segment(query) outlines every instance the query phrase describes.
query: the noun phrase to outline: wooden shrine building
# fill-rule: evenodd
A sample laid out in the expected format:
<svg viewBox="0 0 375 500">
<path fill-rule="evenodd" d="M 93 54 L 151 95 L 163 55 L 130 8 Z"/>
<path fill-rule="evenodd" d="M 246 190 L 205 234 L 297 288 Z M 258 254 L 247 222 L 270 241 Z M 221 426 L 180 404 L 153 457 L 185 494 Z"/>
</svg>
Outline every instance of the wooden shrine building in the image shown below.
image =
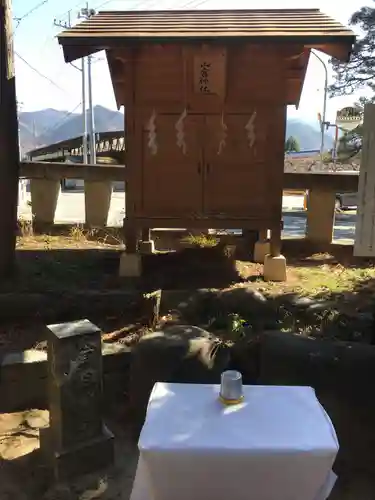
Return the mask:
<svg viewBox="0 0 375 500">
<path fill-rule="evenodd" d="M 287 104 L 298 106 L 311 49 L 316 49 L 342 61 L 348 61 L 355 38 L 354 33 L 316 9 L 293 10 L 137 11 L 101 12 L 58 36 L 67 63 L 105 49 L 118 107 L 125 105 L 126 216 L 124 225 L 127 249 L 124 257 L 129 274 L 137 273 L 137 236 L 142 228 L 143 239 L 147 239 L 148 229 L 153 227 L 220 228 L 271 230 L 270 253 L 265 260 L 265 275 L 271 279 L 282 279 L 285 274 L 285 260 L 280 256 L 285 133 Z"/>
</svg>

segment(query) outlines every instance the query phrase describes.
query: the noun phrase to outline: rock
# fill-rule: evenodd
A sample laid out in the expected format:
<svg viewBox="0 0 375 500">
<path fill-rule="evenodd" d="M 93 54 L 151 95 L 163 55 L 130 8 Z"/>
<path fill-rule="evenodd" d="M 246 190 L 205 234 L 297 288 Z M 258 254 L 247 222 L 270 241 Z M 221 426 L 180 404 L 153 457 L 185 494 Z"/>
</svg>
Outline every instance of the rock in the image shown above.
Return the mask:
<svg viewBox="0 0 375 500">
<path fill-rule="evenodd" d="M 312 313 L 320 313 L 326 311 L 332 310 L 336 308 L 337 308 L 337 303 L 333 301 L 325 300 L 318 300 L 311 304 L 308 308 L 309 312 Z"/>
<path fill-rule="evenodd" d="M 331 301 L 298 296 L 294 295 L 286 295 L 276 298 L 275 302 L 278 306 L 293 312 L 297 311 L 304 312 L 309 311 L 318 313 L 331 308 L 335 306 L 335 303 Z"/>
<path fill-rule="evenodd" d="M 24 413 L 24 419 L 27 423 L 28 426 L 33 429 L 37 429 L 47 427 L 49 423 L 49 412 L 46 410 L 30 410 L 25 412 Z"/>
<path fill-rule="evenodd" d="M 174 325 L 157 332 L 144 336 L 135 347 L 130 368 L 129 397 L 135 435 L 137 438 L 144 421 L 149 397 L 154 384 L 158 381 L 181 383 L 220 383 L 221 372 L 229 367 L 230 355 L 229 348 L 220 343 L 217 338 L 199 327 L 186 325 Z"/>
<path fill-rule="evenodd" d="M 261 372 L 257 383 L 268 385 L 306 385 L 314 388 L 321 403 L 331 419 L 337 433 L 340 449 L 335 464 L 335 472 L 341 477 L 349 471 L 358 470 L 363 475 L 366 470 L 373 475 L 374 469 L 372 457 L 375 444 L 374 422 L 375 414 L 375 402 L 372 396 L 375 376 L 375 348 L 367 345 L 323 340 L 313 340 L 305 337 L 279 332 L 270 332 L 262 335 L 260 364 Z M 353 498 L 363 498 L 354 494 Z M 333 498 L 343 498 L 338 496 Z"/>
<path fill-rule="evenodd" d="M 178 310 L 186 322 L 193 323 L 207 323 L 210 319 L 216 315 L 219 306 L 218 299 L 219 290 L 199 289 L 187 299 L 180 302 L 177 307 Z"/>
<path fill-rule="evenodd" d="M 259 336 L 249 341 L 245 340 L 237 342 L 230 348 L 231 359 L 230 368 L 239 371 L 242 375 L 243 383 L 247 385 L 255 385 L 258 379 L 260 372 L 260 345 Z"/>
<path fill-rule="evenodd" d="M 338 315 L 334 325 L 332 325 L 332 334 L 337 338 L 344 341 L 353 342 L 366 342 L 372 345 L 373 331 L 374 331 L 373 322 L 371 315 L 367 313 L 362 313 L 348 314 L 342 313 Z"/>
<path fill-rule="evenodd" d="M 289 302 L 289 304 L 296 307 L 305 309 L 315 304 L 316 302 L 317 301 L 308 297 L 293 296 Z"/>
<path fill-rule="evenodd" d="M 0 414 L 0 435 L 5 434 L 16 431 L 21 425 L 24 419 L 22 412 L 18 412 L 16 413 L 11 413 L 3 414 L 5 413 Z"/>
<path fill-rule="evenodd" d="M 236 313 L 251 324 L 255 329 L 259 330 L 272 328 L 275 324 L 276 320 L 276 310 L 263 294 L 256 290 L 249 287 L 236 287 L 221 291 L 218 296 L 219 304 L 219 310 L 224 311 L 227 313 Z"/>
<path fill-rule="evenodd" d="M 191 323 L 206 324 L 214 320 L 221 320 L 231 314 L 237 314 L 243 319 L 247 321 L 251 327 L 259 331 L 263 329 L 273 329 L 277 323 L 276 309 L 270 301 L 261 293 L 257 290 L 244 286 L 226 289 L 221 291 L 216 289 L 202 289 L 190 296 L 188 300 L 183 301 L 179 304 L 178 309 L 185 320 Z"/>
<path fill-rule="evenodd" d="M 262 384 L 281 385 L 305 385 L 310 386 L 319 391 L 328 391 L 352 399 L 368 399 L 375 406 L 373 399 L 369 396 L 373 390 L 373 382 L 375 378 L 375 347 L 364 344 L 325 340 L 319 340 L 283 332 L 266 332 L 261 336 L 260 359 L 260 376 L 258 382 Z"/>
</svg>

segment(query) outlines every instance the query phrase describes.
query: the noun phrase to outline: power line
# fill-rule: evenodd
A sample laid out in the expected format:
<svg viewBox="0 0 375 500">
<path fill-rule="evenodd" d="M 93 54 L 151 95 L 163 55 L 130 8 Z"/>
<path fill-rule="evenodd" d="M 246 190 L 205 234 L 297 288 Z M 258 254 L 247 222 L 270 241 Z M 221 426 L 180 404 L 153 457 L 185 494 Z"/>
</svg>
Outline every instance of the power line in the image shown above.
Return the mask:
<svg viewBox="0 0 375 500">
<path fill-rule="evenodd" d="M 189 1 L 181 6 L 175 6 L 177 7 L 172 6 L 171 8 L 172 10 L 176 8 L 176 10 L 183 10 L 189 7 L 190 9 L 194 9 L 200 6 L 201 5 L 205 4 L 209 1 L 207 0 L 201 0 L 197 2 L 197 0 L 189 0 Z"/>
<path fill-rule="evenodd" d="M 195 8 L 203 4 L 207 3 L 208 0 L 202 0 L 197 2 L 197 0 L 191 0 L 181 6 L 177 4 L 171 6 L 166 10 L 172 10 L 176 9 L 182 10 L 188 7 Z M 152 6 L 159 3 L 155 0 L 147 0 L 139 2 L 133 6 L 130 10 L 138 10 L 141 8 L 151 7 Z M 107 0 L 94 8 L 97 10 L 117 0 Z"/>
<path fill-rule="evenodd" d="M 156 0 L 145 0 L 147 1 L 143 1 L 139 2 L 136 4 L 130 9 L 128 10 L 138 10 L 140 6 L 145 8 L 147 5 L 149 6 L 156 3 Z M 106 0 L 106 1 L 97 6 L 95 6 L 95 10 L 97 10 L 114 1 L 117 1 L 115 0 Z M 124 0 L 126 1 L 128 0 Z"/>
<path fill-rule="evenodd" d="M 49 0 L 43 0 L 37 4 L 23 15 L 20 17 L 15 17 L 14 20 L 15 20 L 17 24 L 15 29 L 17 29 L 22 21 L 32 14 L 41 7 L 49 2 Z"/>
<path fill-rule="evenodd" d="M 71 110 L 65 113 L 65 115 L 53 125 L 49 127 L 43 128 L 39 135 L 43 135 L 47 133 L 50 133 L 58 129 L 62 124 L 66 122 L 66 121 L 71 115 L 75 113 L 75 112 L 82 104 L 82 102 L 80 102 Z"/>
<path fill-rule="evenodd" d="M 37 69 L 33 66 L 24 58 L 17 52 L 15 50 L 14 54 L 32 70 L 42 78 L 46 80 L 55 87 L 61 91 L 65 93 L 67 93 L 67 91 L 61 87 L 55 82 L 50 78 L 42 73 Z"/>
<path fill-rule="evenodd" d="M 62 19 L 62 18 L 66 16 L 70 16 L 70 14 L 73 10 L 77 9 L 82 6 L 82 5 L 86 3 L 82 0 L 74 6 L 72 7 L 68 10 L 64 12 L 57 15 L 56 18 Z"/>
</svg>

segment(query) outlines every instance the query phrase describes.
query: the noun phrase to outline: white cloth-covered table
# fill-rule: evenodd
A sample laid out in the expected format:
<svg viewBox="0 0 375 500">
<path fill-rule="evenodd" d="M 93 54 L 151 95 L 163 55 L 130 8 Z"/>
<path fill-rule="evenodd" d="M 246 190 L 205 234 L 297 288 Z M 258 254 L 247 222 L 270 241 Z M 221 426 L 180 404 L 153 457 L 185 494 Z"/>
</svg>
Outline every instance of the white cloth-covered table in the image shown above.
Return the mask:
<svg viewBox="0 0 375 500">
<path fill-rule="evenodd" d="M 240 405 L 225 406 L 218 401 L 219 385 L 156 383 L 151 395 L 145 423 L 141 433 L 139 443 L 140 457 L 131 500 L 324 500 L 329 494 L 335 481 L 335 476 L 331 471 L 338 449 L 336 433 L 328 416 L 316 398 L 314 390 L 308 387 L 244 386 L 245 399 Z"/>
</svg>

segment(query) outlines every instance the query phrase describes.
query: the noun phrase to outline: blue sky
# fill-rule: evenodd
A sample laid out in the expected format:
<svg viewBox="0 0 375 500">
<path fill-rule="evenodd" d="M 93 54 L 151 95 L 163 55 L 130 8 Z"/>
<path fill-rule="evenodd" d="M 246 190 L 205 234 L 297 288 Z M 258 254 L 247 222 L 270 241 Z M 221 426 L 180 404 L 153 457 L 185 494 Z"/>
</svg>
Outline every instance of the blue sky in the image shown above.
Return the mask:
<svg viewBox="0 0 375 500">
<path fill-rule="evenodd" d="M 58 0 L 33 0 L 13 0 L 13 18 L 21 18 L 39 4 L 43 4 L 19 22 L 14 22 L 15 36 L 16 66 L 17 88 L 18 99 L 22 104 L 22 111 L 31 111 L 49 107 L 66 111 L 80 110 L 81 94 L 81 81 L 80 72 L 64 62 L 62 51 L 55 38 L 61 29 L 54 26 L 54 20 L 67 21 L 70 9 L 73 24 L 77 22 L 77 14 L 80 8 L 85 6 L 86 2 L 75 0 L 64 1 Z M 98 10 L 157 9 L 177 9 L 181 8 L 198 9 L 211 9 L 227 8 L 228 2 L 221 0 L 160 0 L 92 0 L 89 6 Z M 324 70 L 320 62 L 311 57 L 299 110 L 290 107 L 288 115 L 315 121 L 318 112 L 322 110 L 324 78 Z M 318 8 L 346 25 L 351 14 L 364 5 L 372 4 L 372 0 L 352 0 L 346 3 L 341 0 L 263 0 L 261 4 L 262 8 Z M 93 103 L 116 109 L 112 87 L 105 58 L 101 52 L 96 58 L 93 68 Z M 359 96 L 357 95 L 344 98 L 337 98 L 329 101 L 327 119 L 334 121 L 337 109 L 353 103 Z M 259 8 L 259 1 L 231 0 L 230 4 L 231 8 Z M 328 56 L 320 54 L 324 60 L 328 62 Z"/>
</svg>

